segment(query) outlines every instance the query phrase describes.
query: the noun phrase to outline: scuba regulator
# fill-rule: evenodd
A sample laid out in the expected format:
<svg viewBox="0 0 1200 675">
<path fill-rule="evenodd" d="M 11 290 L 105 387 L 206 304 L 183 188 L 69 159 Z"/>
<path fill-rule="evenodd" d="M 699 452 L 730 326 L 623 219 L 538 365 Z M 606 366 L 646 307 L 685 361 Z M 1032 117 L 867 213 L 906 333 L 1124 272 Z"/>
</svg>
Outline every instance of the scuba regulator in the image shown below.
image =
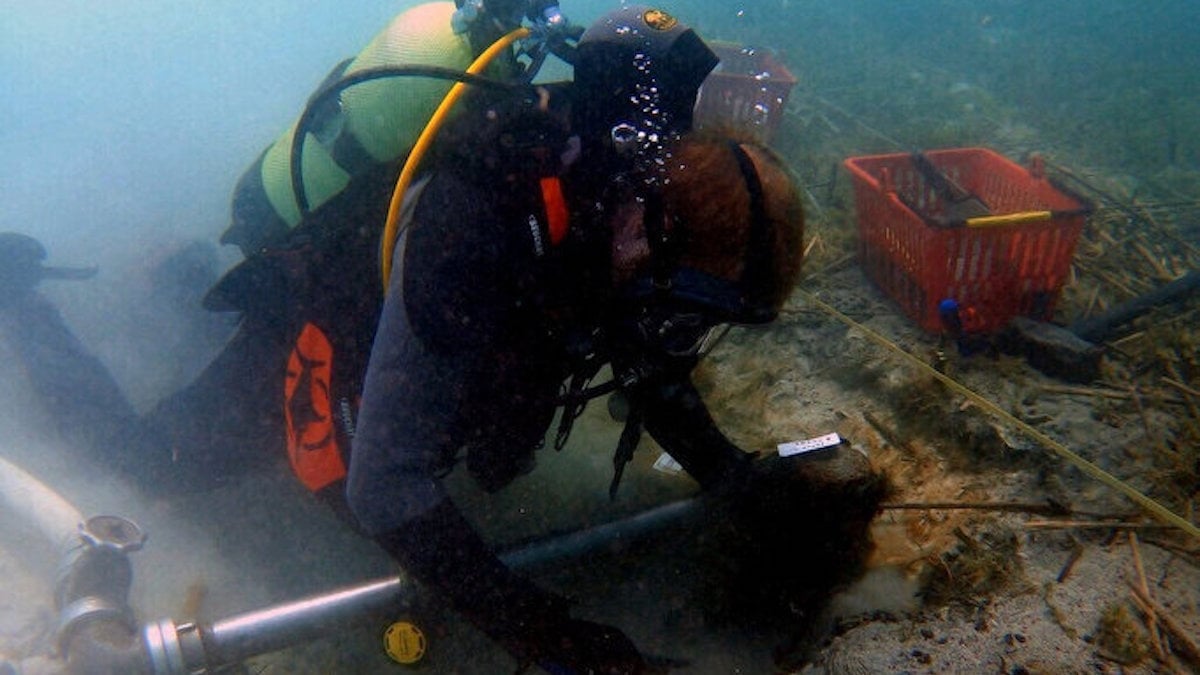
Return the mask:
<svg viewBox="0 0 1200 675">
<path fill-rule="evenodd" d="M 574 64 L 572 42 L 579 38 L 584 29 L 570 23 L 561 12 L 557 0 L 455 0 L 456 9 L 452 17 L 451 25 L 456 34 L 467 34 L 475 54 L 480 54 L 507 34 L 529 22 L 529 35 L 522 40 L 522 51 L 530 60 L 522 69 L 520 80 L 530 82 L 536 75 L 548 54 L 553 54 L 567 63 Z"/>
</svg>

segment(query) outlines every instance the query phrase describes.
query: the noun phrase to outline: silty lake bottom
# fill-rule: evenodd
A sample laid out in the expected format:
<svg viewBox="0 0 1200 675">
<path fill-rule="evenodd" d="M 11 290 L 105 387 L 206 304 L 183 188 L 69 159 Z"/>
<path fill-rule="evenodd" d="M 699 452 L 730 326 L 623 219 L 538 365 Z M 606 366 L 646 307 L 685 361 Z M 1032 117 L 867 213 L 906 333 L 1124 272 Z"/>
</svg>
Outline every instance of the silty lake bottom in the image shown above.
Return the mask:
<svg viewBox="0 0 1200 675">
<path fill-rule="evenodd" d="M 1191 43 L 1200 10 L 1185 2 L 1014 2 L 832 3 L 763 1 L 752 6 L 682 2 L 668 8 L 708 37 L 769 54 L 796 78 L 785 105 L 754 119 L 806 190 L 806 273 L 778 322 L 766 328 L 733 330 L 706 359 L 697 378 L 722 427 L 741 446 L 770 453 L 778 443 L 837 432 L 845 443 L 808 459 L 813 516 L 774 523 L 769 546 L 729 531 L 720 515 L 686 520 L 635 542 L 528 569 L 533 578 L 576 599 L 576 614 L 622 627 L 645 652 L 694 673 L 832 672 L 1186 672 L 1197 669 L 1200 590 L 1197 541 L 1083 468 L 1077 457 L 1195 526 L 1200 454 L 1200 371 L 1196 296 L 1162 302 L 1095 341 L 1104 348 L 1096 376 L 1082 383 L 1040 371 L 1029 354 L 980 345 L 968 349 L 920 327 L 891 293 L 904 282 L 880 274 L 881 253 L 869 248 L 847 158 L 985 147 L 1024 168 L 1039 158 L 1053 184 L 1090 204 L 1049 319 L 1060 327 L 1101 316 L 1200 267 L 1200 54 Z M 117 513 L 135 519 L 151 536 L 133 557 L 132 604 L 139 620 L 214 620 L 395 572 L 388 558 L 323 510 L 284 474 L 249 475 L 204 494 L 142 500 L 100 468 L 62 448 L 30 401 L 20 374 L 3 382 L 4 456 L 64 494 L 86 513 Z M 644 441 L 613 503 L 606 494 L 619 426 L 598 402 L 585 413 L 565 450 L 540 452 L 537 470 L 488 499 L 456 474 L 454 495 L 490 540 L 505 548 L 636 514 L 695 494 L 690 480 L 652 468 L 660 450 Z M 27 672 L 56 672 L 54 582 L 59 552 L 24 521 L 0 518 L 0 655 Z M 93 285 L 45 289 L 130 391 L 149 400 L 164 386 L 170 350 L 135 368 L 124 345 L 141 344 L 127 283 L 118 299 L 97 290 Z M 383 652 L 384 621 L 352 627 L 245 664 L 251 673 L 402 672 Z M 430 637 L 425 672 L 496 673 L 515 668 L 505 653 L 435 602 L 420 601 L 409 615 Z M 211 176 L 188 174 L 218 195 L 199 235 L 215 240 L 227 216 L 227 189 L 243 166 L 288 120 L 322 74 L 314 72 L 244 146 L 228 167 L 214 159 Z M 890 489 L 862 534 L 853 519 L 865 473 L 886 477 Z M 111 227 L 104 237 L 136 272 L 141 232 Z M 39 234 L 57 257 L 77 239 L 64 231 L 88 222 L 80 217 Z M 148 207 L 110 202 L 95 208 L 133 228 Z M 94 192 L 131 160 L 106 173 L 91 165 L 74 179 L 76 189 Z M 970 186 L 976 175 L 969 166 L 950 178 Z M 158 111 L 139 105 L 125 109 L 135 119 Z M 96 329 L 98 311 L 122 319 Z M 97 142 L 114 136 L 102 125 L 88 137 Z M 303 35 L 284 37 L 296 53 Z"/>
</svg>

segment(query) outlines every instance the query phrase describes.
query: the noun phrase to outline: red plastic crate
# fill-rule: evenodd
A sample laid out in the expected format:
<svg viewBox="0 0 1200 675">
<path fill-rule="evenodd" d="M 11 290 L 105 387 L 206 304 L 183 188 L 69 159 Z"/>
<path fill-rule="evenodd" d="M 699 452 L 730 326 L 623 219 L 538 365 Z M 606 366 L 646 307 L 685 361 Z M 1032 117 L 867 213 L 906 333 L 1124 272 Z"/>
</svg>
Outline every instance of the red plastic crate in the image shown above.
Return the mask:
<svg viewBox="0 0 1200 675">
<path fill-rule="evenodd" d="M 888 295 L 924 330 L 935 334 L 944 330 L 938 315 L 939 302 L 953 298 L 969 318 L 967 330 L 989 332 L 999 329 L 1015 316 L 1049 319 L 1067 275 L 1081 229 L 1091 208 L 1087 201 L 1049 182 L 1038 162 L 1028 170 L 985 148 L 963 148 L 924 152 L 931 163 L 953 182 L 982 200 L 996 217 L 947 225 L 938 224 L 937 216 L 944 212 L 944 199 L 906 153 L 852 157 L 843 162 L 852 175 L 858 218 L 860 263 L 870 279 Z"/>
<path fill-rule="evenodd" d="M 700 87 L 693 120 L 697 127 L 735 128 L 762 142 L 769 142 L 781 123 L 787 101 L 796 79 L 780 61 L 768 50 L 741 46 L 733 43 L 715 42 L 709 45 L 721 61 Z"/>
</svg>

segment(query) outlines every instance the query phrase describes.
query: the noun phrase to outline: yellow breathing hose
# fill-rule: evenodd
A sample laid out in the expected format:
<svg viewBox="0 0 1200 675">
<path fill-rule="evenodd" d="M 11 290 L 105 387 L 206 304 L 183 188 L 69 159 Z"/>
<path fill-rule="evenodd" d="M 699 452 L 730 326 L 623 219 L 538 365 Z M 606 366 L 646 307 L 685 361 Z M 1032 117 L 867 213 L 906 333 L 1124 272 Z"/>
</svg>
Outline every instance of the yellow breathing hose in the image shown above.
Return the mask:
<svg viewBox="0 0 1200 675">
<path fill-rule="evenodd" d="M 847 316 L 803 289 L 797 289 L 798 293 L 819 309 L 854 329 L 858 330 L 875 343 L 899 355 L 907 361 L 938 380 L 944 385 L 969 399 L 993 415 L 1016 427 L 1035 440 L 1091 477 L 1123 494 L 1161 521 L 1176 527 L 1194 538 L 1200 539 L 1200 528 L 1183 517 L 1104 470 L 972 390 L 950 377 L 938 371 L 923 361 L 905 351 L 888 339 Z"/>
<path fill-rule="evenodd" d="M 381 271 L 384 294 L 387 293 L 392 267 L 392 259 L 398 236 L 398 226 L 404 195 L 411 183 L 421 159 L 432 144 L 434 137 L 465 90 L 466 84 L 458 81 L 451 88 L 437 108 L 414 144 L 400 174 L 390 200 L 381 249 Z M 499 39 L 478 56 L 467 69 L 466 73 L 473 75 L 479 74 L 501 53 L 510 47 L 512 43 L 529 35 L 530 29 L 522 27 L 510 32 Z"/>
</svg>

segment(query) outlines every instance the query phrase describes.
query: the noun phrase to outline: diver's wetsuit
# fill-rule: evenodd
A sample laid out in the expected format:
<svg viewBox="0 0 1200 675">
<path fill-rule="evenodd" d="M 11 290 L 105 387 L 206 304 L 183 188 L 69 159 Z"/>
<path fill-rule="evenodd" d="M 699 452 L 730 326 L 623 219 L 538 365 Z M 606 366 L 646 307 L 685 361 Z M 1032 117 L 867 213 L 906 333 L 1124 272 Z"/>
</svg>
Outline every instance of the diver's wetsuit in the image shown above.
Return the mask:
<svg viewBox="0 0 1200 675">
<path fill-rule="evenodd" d="M 394 256 L 393 272 L 368 366 L 348 479 L 348 501 L 361 526 L 418 578 L 435 589 L 482 630 L 519 655 L 523 640 L 567 616 L 557 602 L 508 572 L 452 504 L 439 480 L 464 451 L 467 468 L 485 490 L 499 489 L 532 465 L 532 452 L 540 446 L 556 408 L 561 385 L 578 362 L 579 347 L 603 362 L 637 351 L 624 343 L 621 297 L 611 289 L 611 237 L 606 215 L 616 204 L 607 203 L 593 176 L 568 173 L 562 180 L 571 208 L 571 229 L 561 244 L 550 244 L 537 177 L 508 174 L 487 161 L 481 170 L 464 161 L 444 163 L 421 190 L 409 227 Z M 664 358 L 654 361 L 644 380 L 627 391 L 646 429 L 706 488 L 745 468 L 747 455 L 720 434 L 688 377 L 696 358 Z"/>
</svg>

